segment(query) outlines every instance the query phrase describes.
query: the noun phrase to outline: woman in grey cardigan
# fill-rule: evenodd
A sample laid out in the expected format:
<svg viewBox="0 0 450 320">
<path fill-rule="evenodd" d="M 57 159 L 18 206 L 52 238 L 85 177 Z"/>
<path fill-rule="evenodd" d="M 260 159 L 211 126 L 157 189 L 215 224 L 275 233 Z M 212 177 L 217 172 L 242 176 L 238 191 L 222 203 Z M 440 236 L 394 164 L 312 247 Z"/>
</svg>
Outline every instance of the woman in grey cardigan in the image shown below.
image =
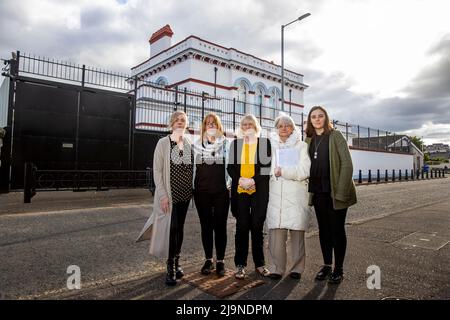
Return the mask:
<svg viewBox="0 0 450 320">
<path fill-rule="evenodd" d="M 176 285 L 176 279 L 182 278 L 184 274 L 179 264 L 185 219 L 193 191 L 192 185 L 193 177 L 193 155 L 190 141 L 185 136 L 185 132 L 188 125 L 187 115 L 181 111 L 177 111 L 172 114 L 169 126 L 173 133 L 159 140 L 154 152 L 153 169 L 155 188 L 153 212 L 144 227 L 137 241 L 150 240 L 150 253 L 159 257 L 167 257 L 167 264 L 166 285 Z"/>
</svg>

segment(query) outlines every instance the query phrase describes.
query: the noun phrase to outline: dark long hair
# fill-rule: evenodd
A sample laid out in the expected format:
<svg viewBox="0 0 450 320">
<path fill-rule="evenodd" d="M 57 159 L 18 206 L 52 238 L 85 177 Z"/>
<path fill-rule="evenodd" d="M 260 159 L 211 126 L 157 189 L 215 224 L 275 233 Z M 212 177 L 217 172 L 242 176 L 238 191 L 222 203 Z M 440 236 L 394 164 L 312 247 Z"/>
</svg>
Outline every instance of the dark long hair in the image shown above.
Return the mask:
<svg viewBox="0 0 450 320">
<path fill-rule="evenodd" d="M 320 106 L 313 106 L 309 112 L 307 119 L 306 134 L 307 137 L 312 137 L 316 134 L 315 131 L 314 127 L 311 120 L 311 113 L 317 110 L 321 110 L 325 115 L 324 128 L 324 134 L 330 134 L 334 129 L 329 119 L 328 113 L 327 112 L 324 107 Z"/>
</svg>

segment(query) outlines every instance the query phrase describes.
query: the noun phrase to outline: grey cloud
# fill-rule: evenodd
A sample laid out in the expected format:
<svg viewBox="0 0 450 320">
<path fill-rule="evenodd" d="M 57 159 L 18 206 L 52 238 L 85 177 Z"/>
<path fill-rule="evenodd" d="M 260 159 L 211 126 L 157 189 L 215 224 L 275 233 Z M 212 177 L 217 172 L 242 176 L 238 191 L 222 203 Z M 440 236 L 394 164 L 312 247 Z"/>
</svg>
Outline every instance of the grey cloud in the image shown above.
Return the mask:
<svg viewBox="0 0 450 320">
<path fill-rule="evenodd" d="M 305 69 L 305 82 L 311 86 L 305 92 L 306 112 L 310 106 L 318 104 L 325 105 L 336 119 L 379 129 L 399 132 L 408 130 L 421 128 L 423 124 L 430 122 L 437 124 L 445 124 L 450 126 L 450 38 L 448 34 L 428 52 L 438 58 L 436 63 L 419 71 L 414 79 L 405 87 L 406 97 L 400 98 L 378 99 L 369 95 L 364 96 L 355 94 L 349 90 L 352 83 L 344 74 L 336 73 L 327 76 L 323 72 Z M 449 129 L 433 133 L 433 137 L 445 137 L 450 140 Z"/>
<path fill-rule="evenodd" d="M 110 20 L 115 18 L 112 12 L 100 7 L 92 7 L 90 8 L 86 8 L 81 11 L 81 24 L 83 28 L 87 28 L 88 30 L 95 29 L 105 28 Z"/>
<path fill-rule="evenodd" d="M 447 141 L 447 143 L 449 142 L 450 132 L 450 130 L 441 129 L 437 128 L 438 129 L 432 129 L 435 131 L 428 131 L 427 134 L 427 138 L 440 140 L 444 138 L 446 140 L 441 140 L 443 141 Z"/>
<path fill-rule="evenodd" d="M 279 56 L 280 44 L 280 31 L 281 23 L 287 23 L 301 13 L 297 3 L 285 0 L 274 5 L 273 1 L 248 1 L 244 2 L 230 1 L 227 6 L 209 6 L 197 1 L 183 2 L 177 3 L 177 10 L 171 15 L 176 22 L 172 26 L 176 36 L 183 38 L 191 34 L 222 44 L 227 47 L 233 47 L 259 56 L 263 58 Z M 302 4 L 315 10 L 323 1 L 307 1 Z"/>
<path fill-rule="evenodd" d="M 286 23 L 305 12 L 319 13 L 325 2 L 311 0 L 299 2 L 283 0 L 275 4 L 269 0 L 255 1 L 228 1 L 226 6 L 215 6 L 204 1 L 142 0 L 136 1 L 136 6 L 122 5 L 119 12 L 108 7 L 95 4 L 81 7 L 81 30 L 69 30 L 65 27 L 42 24 L 34 30 L 27 30 L 28 21 L 22 11 L 20 2 L 8 0 L 0 2 L 2 17 L 0 21 L 0 57 L 9 58 L 10 51 L 18 49 L 48 56 L 113 70 L 128 72 L 130 68 L 148 58 L 148 40 L 152 32 L 169 23 L 174 31 L 173 44 L 192 34 L 228 47 L 232 47 L 276 63 L 280 64 L 280 23 Z M 354 94 L 349 90 L 354 83 L 343 73 L 328 73 L 310 68 L 310 64 L 322 54 L 322 49 L 316 46 L 312 39 L 303 38 L 300 27 L 294 37 L 301 37 L 300 46 L 292 41 L 292 34 L 286 38 L 285 47 L 286 68 L 305 74 L 304 82 L 310 86 L 305 92 L 306 112 L 311 105 L 323 104 L 327 107 L 334 118 L 347 122 L 393 131 L 400 131 L 420 127 L 427 122 L 450 124 L 450 35 L 446 36 L 429 50 L 429 54 L 437 58 L 436 63 L 418 73 L 416 78 L 405 88 L 406 97 L 378 100 L 374 96 Z M 118 49 L 131 48 L 126 58 Z M 119 29 L 112 27 L 110 21 L 121 22 Z"/>
<path fill-rule="evenodd" d="M 407 130 L 420 128 L 423 124 L 431 121 L 436 124 L 450 124 L 450 105 L 449 100 L 440 98 L 430 99 L 426 97 L 416 98 L 392 98 L 379 100 L 369 96 L 364 97 L 351 92 L 343 85 L 330 90 L 324 87 L 323 91 L 319 93 L 313 89 L 313 95 L 308 93 L 309 88 L 305 93 L 305 101 L 307 109 L 313 105 L 319 104 L 327 107 L 334 118 L 342 121 L 378 129 L 399 132 Z"/>
<path fill-rule="evenodd" d="M 2 58 L 9 58 L 10 51 L 18 49 L 30 53 L 42 54 L 49 57 L 89 64 L 94 63 L 100 63 L 99 67 L 114 69 L 121 71 L 129 71 L 130 65 L 121 64 L 122 59 L 118 56 L 116 65 L 101 65 L 102 57 L 114 55 L 116 47 L 131 45 L 146 38 L 138 32 L 127 27 L 133 23 L 124 25 L 123 28 L 111 28 L 111 22 L 119 18 L 116 13 L 103 7 L 95 7 L 81 8 L 81 29 L 68 30 L 65 26 L 41 24 L 31 31 L 26 28 L 28 22 L 21 11 L 16 9 L 21 7 L 8 1 L 1 3 L 0 8 L 5 14 L 0 23 L 0 29 L 9 31 L 1 35 L 0 51 Z M 80 62 L 78 58 L 86 51 L 92 52 L 92 59 Z M 130 15 L 131 23 L 134 19 L 131 11 L 124 11 L 124 15 Z"/>
<path fill-rule="evenodd" d="M 429 51 L 430 56 L 433 56 L 439 60 L 436 63 L 419 73 L 412 83 L 406 89 L 411 95 L 420 96 L 433 96 L 450 98 L 450 34 L 447 34 L 442 40 Z"/>
<path fill-rule="evenodd" d="M 311 11 L 318 10 L 324 1 L 304 1 L 300 4 L 287 0 L 279 1 L 276 5 L 271 1 L 229 1 L 226 6 L 209 5 L 202 1 L 179 1 L 171 0 L 137 1 L 135 7 L 128 5 L 122 6 L 121 19 L 130 27 L 112 31 L 108 26 L 108 21 L 118 18 L 112 10 L 98 5 L 82 6 L 81 17 L 82 30 L 68 30 L 62 26 L 42 25 L 31 32 L 24 30 L 27 22 L 19 4 L 12 0 L 1 1 L 0 8 L 5 17 L 0 22 L 1 30 L 11 30 L 3 34 L 0 48 L 2 57 L 11 50 L 20 49 L 50 56 L 68 59 L 78 57 L 83 51 L 90 50 L 102 56 L 114 46 L 134 44 L 141 53 L 132 53 L 144 59 L 148 56 L 148 39 L 151 33 L 167 23 L 171 24 L 175 33 L 174 41 L 178 41 L 192 34 L 231 47 L 280 63 L 279 53 L 280 43 L 280 24 L 288 22 L 307 9 Z M 319 49 L 311 47 L 303 50 L 306 60 L 311 59 Z M 287 50 L 295 50 L 287 39 L 286 44 Z"/>
</svg>

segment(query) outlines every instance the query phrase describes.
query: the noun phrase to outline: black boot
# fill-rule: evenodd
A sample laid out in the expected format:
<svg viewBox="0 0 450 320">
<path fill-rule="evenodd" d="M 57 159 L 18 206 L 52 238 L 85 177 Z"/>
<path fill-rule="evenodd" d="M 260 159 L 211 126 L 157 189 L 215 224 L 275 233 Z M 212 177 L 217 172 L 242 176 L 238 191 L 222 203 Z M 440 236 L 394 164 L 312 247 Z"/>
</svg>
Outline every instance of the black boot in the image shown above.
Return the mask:
<svg viewBox="0 0 450 320">
<path fill-rule="evenodd" d="M 177 255 L 175 258 L 175 267 L 176 275 L 176 279 L 180 279 L 184 276 L 184 272 L 182 268 L 180 267 L 179 263 L 180 255 Z"/>
<path fill-rule="evenodd" d="M 165 284 L 169 286 L 173 286 L 176 285 L 175 267 L 174 260 L 172 259 L 168 259 L 167 262 L 167 272 L 166 277 Z"/>
<path fill-rule="evenodd" d="M 342 268 L 335 268 L 331 274 L 330 275 L 328 281 L 328 283 L 333 284 L 339 284 L 342 282 L 343 278 L 343 272 Z"/>
<path fill-rule="evenodd" d="M 322 266 L 318 273 L 316 275 L 315 280 L 317 280 L 321 281 L 327 279 L 332 272 L 332 267 L 328 265 L 323 265 L 325 266 Z"/>
</svg>

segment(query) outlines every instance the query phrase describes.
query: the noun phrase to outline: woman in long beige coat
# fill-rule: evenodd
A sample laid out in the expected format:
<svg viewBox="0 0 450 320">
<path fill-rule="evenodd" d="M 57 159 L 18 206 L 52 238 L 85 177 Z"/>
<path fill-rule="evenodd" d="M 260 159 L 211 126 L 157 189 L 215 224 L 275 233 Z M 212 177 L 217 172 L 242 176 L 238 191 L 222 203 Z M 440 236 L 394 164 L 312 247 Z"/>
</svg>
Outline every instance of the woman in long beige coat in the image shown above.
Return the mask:
<svg viewBox="0 0 450 320">
<path fill-rule="evenodd" d="M 191 144 L 185 133 L 188 123 L 187 115 L 181 111 L 177 111 L 172 114 L 170 124 L 171 134 L 159 140 L 154 152 L 153 169 L 153 176 L 155 184 L 155 189 L 153 211 L 136 241 L 150 240 L 150 254 L 160 257 L 167 257 L 167 264 L 166 285 L 176 285 L 176 279 L 182 278 L 184 274 L 179 264 L 183 235 L 184 224 L 189 204 L 192 197 L 193 189 L 192 183 L 193 179 L 193 156 Z"/>
</svg>

